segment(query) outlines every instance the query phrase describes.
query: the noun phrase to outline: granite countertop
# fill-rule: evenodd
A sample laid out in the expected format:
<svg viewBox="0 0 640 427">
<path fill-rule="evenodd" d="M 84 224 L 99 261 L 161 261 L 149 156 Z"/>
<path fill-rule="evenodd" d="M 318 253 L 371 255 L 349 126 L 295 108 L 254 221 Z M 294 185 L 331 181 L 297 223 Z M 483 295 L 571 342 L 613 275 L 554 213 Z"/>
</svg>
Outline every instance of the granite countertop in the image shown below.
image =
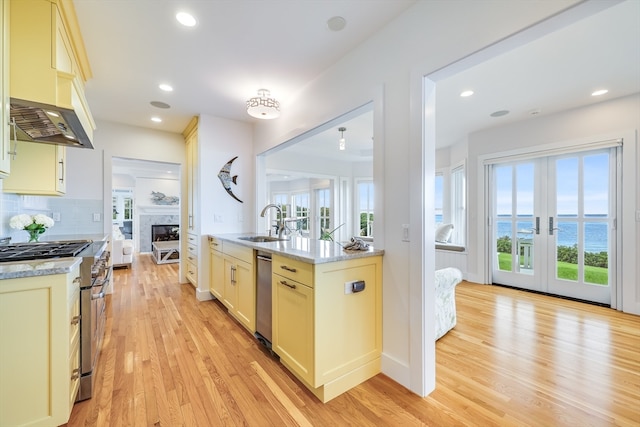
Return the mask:
<svg viewBox="0 0 640 427">
<path fill-rule="evenodd" d="M 239 237 L 248 236 L 256 236 L 256 233 L 235 233 L 233 234 L 223 234 L 209 235 L 209 239 L 214 238 L 221 240 L 248 247 L 265 252 L 284 256 L 304 262 L 312 264 L 317 264 L 340 261 L 375 256 L 379 256 L 384 254 L 384 250 L 376 249 L 371 245 L 366 251 L 345 251 L 339 243 L 328 241 L 311 239 L 300 237 L 294 237 L 289 240 L 284 241 L 266 242 L 253 242 L 239 239 Z"/>
<path fill-rule="evenodd" d="M 78 257 L 68 257 L 66 258 L 60 258 L 41 260 L 5 262 L 0 263 L 0 280 L 7 279 L 23 278 L 37 276 L 41 276 L 59 274 L 65 274 L 70 272 L 78 265 L 82 262 L 82 258 Z"/>
</svg>

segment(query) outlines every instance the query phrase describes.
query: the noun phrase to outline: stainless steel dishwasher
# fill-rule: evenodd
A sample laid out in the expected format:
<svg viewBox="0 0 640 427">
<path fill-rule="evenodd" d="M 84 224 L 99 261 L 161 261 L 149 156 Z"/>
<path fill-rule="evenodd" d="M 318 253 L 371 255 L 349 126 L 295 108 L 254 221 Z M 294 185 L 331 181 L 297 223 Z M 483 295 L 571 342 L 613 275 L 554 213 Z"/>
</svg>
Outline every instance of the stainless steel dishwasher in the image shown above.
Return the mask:
<svg viewBox="0 0 640 427">
<path fill-rule="evenodd" d="M 269 349 L 271 349 L 272 333 L 272 277 L 271 279 L 272 265 L 271 254 L 258 251 L 256 256 L 257 260 L 257 278 L 256 301 L 256 338 Z"/>
</svg>

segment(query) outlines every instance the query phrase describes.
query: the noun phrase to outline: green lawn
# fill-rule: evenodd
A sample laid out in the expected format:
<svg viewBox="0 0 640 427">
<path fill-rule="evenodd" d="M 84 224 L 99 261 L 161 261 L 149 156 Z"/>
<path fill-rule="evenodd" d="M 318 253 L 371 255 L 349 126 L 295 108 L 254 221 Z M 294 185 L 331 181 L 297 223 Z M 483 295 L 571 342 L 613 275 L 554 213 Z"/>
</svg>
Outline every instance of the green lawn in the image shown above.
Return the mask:
<svg viewBox="0 0 640 427">
<path fill-rule="evenodd" d="M 588 283 L 604 285 L 608 285 L 608 269 L 599 267 L 585 266 L 585 281 Z M 577 265 L 564 262 L 558 262 L 558 277 L 561 279 L 577 281 L 578 276 Z M 511 270 L 511 264 L 512 258 L 511 254 L 499 253 L 498 261 L 500 270 L 507 271 Z"/>
</svg>

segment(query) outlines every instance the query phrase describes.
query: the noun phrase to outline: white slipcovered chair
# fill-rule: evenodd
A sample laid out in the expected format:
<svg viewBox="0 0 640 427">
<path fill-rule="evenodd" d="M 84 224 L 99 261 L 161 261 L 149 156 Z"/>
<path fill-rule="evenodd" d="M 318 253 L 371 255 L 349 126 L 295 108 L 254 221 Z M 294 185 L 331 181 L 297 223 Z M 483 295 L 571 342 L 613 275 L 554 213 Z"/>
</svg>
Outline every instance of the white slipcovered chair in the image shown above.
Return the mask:
<svg viewBox="0 0 640 427">
<path fill-rule="evenodd" d="M 130 267 L 132 263 L 134 248 L 133 240 L 125 238 L 118 226 L 114 224 L 113 228 L 112 251 L 111 255 L 113 267 Z"/>
<path fill-rule="evenodd" d="M 455 268 L 444 268 L 435 271 L 435 291 L 436 327 L 436 340 L 440 338 L 455 326 L 457 321 L 455 298 L 455 286 L 462 281 L 462 274 L 460 270 Z"/>
</svg>

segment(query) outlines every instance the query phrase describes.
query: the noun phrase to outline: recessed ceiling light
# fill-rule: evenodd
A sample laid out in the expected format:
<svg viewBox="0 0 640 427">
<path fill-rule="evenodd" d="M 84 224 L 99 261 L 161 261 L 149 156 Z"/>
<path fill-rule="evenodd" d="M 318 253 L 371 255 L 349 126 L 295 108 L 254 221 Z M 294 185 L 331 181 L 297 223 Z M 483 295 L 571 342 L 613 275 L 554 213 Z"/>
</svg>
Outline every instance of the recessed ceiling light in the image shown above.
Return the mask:
<svg viewBox="0 0 640 427">
<path fill-rule="evenodd" d="M 608 91 L 607 89 L 602 89 L 600 90 L 595 91 L 590 95 L 593 96 L 600 96 L 605 94 L 609 92 Z"/>
<path fill-rule="evenodd" d="M 150 104 L 155 107 L 158 108 L 165 109 L 169 109 L 170 107 L 170 105 L 166 103 L 159 101 L 151 101 Z"/>
<path fill-rule="evenodd" d="M 161 89 L 163 91 L 169 92 L 173 91 L 173 87 L 168 84 L 164 84 L 164 83 L 159 85 L 159 89 Z"/>
<path fill-rule="evenodd" d="M 181 12 L 176 14 L 176 18 L 180 24 L 181 24 L 188 27 L 192 27 L 196 25 L 196 19 L 190 14 L 185 12 Z"/>
<path fill-rule="evenodd" d="M 490 114 L 491 117 L 500 117 L 509 114 L 509 111 L 507 110 L 498 110 L 500 111 L 496 111 Z"/>
<path fill-rule="evenodd" d="M 462 97 L 468 97 L 474 94 L 475 93 L 471 90 L 466 90 L 460 93 L 461 98 Z"/>
<path fill-rule="evenodd" d="M 343 30 L 346 26 L 346 19 L 340 16 L 334 16 L 327 21 L 327 27 L 332 31 L 337 32 Z"/>
<path fill-rule="evenodd" d="M 162 122 L 162 119 L 158 117 L 152 117 L 151 120 L 152 121 L 156 123 L 158 123 Z"/>
</svg>

